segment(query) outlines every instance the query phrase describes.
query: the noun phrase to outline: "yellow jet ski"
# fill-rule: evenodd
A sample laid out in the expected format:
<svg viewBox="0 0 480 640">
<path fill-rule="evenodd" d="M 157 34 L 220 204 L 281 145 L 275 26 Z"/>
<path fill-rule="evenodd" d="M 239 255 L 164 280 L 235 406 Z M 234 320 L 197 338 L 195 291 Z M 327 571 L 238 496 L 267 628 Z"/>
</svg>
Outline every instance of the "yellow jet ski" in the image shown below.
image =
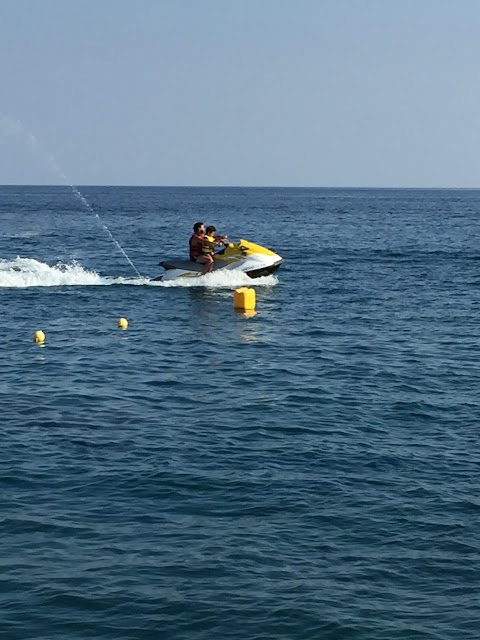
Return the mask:
<svg viewBox="0 0 480 640">
<path fill-rule="evenodd" d="M 283 258 L 270 249 L 249 241 L 242 239 L 238 242 L 228 242 L 225 247 L 214 254 L 215 261 L 213 271 L 240 271 L 253 278 L 269 275 L 275 272 L 283 262 Z M 177 278 L 196 278 L 202 276 L 204 265 L 184 258 L 173 258 L 164 260 L 159 263 L 166 271 L 163 275 L 153 279 L 153 281 L 162 281 L 173 280 Z"/>
</svg>

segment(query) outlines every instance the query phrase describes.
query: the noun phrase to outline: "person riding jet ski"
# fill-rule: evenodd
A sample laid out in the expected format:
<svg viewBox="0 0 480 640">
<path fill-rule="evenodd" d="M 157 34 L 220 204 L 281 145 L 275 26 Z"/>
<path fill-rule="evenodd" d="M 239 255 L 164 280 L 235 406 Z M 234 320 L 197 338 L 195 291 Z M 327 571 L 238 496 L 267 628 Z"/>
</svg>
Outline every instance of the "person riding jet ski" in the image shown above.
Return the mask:
<svg viewBox="0 0 480 640">
<path fill-rule="evenodd" d="M 242 238 L 236 242 L 229 241 L 225 236 L 215 235 L 215 228 L 208 228 L 209 237 L 205 239 L 205 228 L 203 223 L 199 222 L 194 225 L 194 232 L 190 239 L 190 258 L 174 257 L 164 259 L 158 264 L 166 270 L 163 275 L 153 278 L 152 281 L 160 281 L 164 282 L 202 277 L 208 271 L 229 273 L 233 272 L 242 273 L 251 278 L 257 278 L 270 275 L 278 269 L 283 261 L 283 258 L 272 250 Z M 225 246 L 213 254 L 213 247 L 221 244 Z M 205 260 L 204 255 L 210 256 Z"/>
</svg>

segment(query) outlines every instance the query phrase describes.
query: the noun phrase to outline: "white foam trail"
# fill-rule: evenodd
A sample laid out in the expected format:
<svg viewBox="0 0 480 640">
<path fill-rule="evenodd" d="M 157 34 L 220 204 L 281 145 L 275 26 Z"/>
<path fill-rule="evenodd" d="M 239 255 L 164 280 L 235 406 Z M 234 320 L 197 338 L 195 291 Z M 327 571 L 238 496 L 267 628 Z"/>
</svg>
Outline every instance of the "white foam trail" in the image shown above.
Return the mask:
<svg viewBox="0 0 480 640">
<path fill-rule="evenodd" d="M 45 286 L 86 285 L 93 285 L 102 284 L 102 278 L 94 272 L 86 270 L 77 263 L 67 264 L 60 263 L 54 266 L 50 266 L 47 264 L 31 258 L 24 258 L 18 257 L 12 260 L 0 260 L 0 287 L 12 287 L 19 288 Z"/>
<path fill-rule="evenodd" d="M 196 287 L 234 289 L 240 286 L 274 286 L 279 282 L 275 276 L 267 276 L 252 280 L 244 273 L 224 272 L 213 273 L 197 278 L 181 278 L 173 281 L 163 282 L 153 282 L 147 277 L 131 278 L 108 276 L 101 276 L 94 271 L 87 270 L 76 262 L 68 263 L 59 263 L 52 266 L 32 258 L 18 257 L 14 259 L 0 259 L 0 288 L 5 287 L 19 288 L 36 287 L 87 286 L 105 286 L 118 285 L 168 287 Z"/>
<path fill-rule="evenodd" d="M 0 131 L 6 135 L 24 135 L 28 146 L 39 155 L 44 158 L 52 170 L 61 178 L 65 185 L 69 187 L 73 193 L 90 213 L 95 216 L 101 227 L 108 235 L 111 240 L 122 254 L 133 269 L 138 277 L 143 278 L 123 248 L 86 199 L 76 186 L 72 184 L 60 167 L 53 156 L 40 144 L 35 136 L 23 126 L 19 120 L 15 121 L 12 120 L 0 112 Z"/>
<path fill-rule="evenodd" d="M 278 283 L 278 279 L 273 275 L 261 277 L 253 279 L 243 272 L 227 271 L 218 271 L 198 277 L 181 277 L 174 280 L 154 282 L 151 284 L 164 287 L 194 287 L 217 288 L 235 289 L 242 286 L 274 286 Z"/>
</svg>

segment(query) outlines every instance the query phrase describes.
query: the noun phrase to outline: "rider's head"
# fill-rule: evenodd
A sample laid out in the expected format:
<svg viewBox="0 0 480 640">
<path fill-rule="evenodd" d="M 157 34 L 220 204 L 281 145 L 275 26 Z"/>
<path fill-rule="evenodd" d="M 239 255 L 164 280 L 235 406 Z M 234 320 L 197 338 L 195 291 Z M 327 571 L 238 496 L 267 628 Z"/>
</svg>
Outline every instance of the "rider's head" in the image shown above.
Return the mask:
<svg viewBox="0 0 480 640">
<path fill-rule="evenodd" d="M 200 233 L 198 232 L 204 231 L 204 223 L 202 222 L 196 222 L 193 228 L 195 233 Z"/>
<path fill-rule="evenodd" d="M 208 226 L 206 230 L 206 234 L 209 235 L 210 235 L 216 232 L 216 228 L 213 226 Z"/>
</svg>

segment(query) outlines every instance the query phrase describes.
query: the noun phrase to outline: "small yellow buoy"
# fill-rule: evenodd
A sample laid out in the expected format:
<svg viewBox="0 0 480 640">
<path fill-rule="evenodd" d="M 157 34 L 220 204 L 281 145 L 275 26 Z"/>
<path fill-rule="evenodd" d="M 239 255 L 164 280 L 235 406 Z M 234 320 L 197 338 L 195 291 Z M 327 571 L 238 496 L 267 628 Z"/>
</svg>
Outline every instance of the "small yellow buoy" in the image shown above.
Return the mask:
<svg viewBox="0 0 480 640">
<path fill-rule="evenodd" d="M 128 321 L 127 319 L 122 317 L 118 321 L 118 327 L 122 328 L 123 329 L 127 329 L 128 325 Z"/>
<path fill-rule="evenodd" d="M 45 339 L 46 337 L 43 331 L 41 330 L 36 330 L 34 334 L 34 342 L 37 343 L 41 343 L 45 342 Z"/>
<path fill-rule="evenodd" d="M 234 291 L 234 306 L 236 309 L 249 310 L 255 310 L 256 300 L 255 289 L 247 287 L 242 287 Z"/>
</svg>

